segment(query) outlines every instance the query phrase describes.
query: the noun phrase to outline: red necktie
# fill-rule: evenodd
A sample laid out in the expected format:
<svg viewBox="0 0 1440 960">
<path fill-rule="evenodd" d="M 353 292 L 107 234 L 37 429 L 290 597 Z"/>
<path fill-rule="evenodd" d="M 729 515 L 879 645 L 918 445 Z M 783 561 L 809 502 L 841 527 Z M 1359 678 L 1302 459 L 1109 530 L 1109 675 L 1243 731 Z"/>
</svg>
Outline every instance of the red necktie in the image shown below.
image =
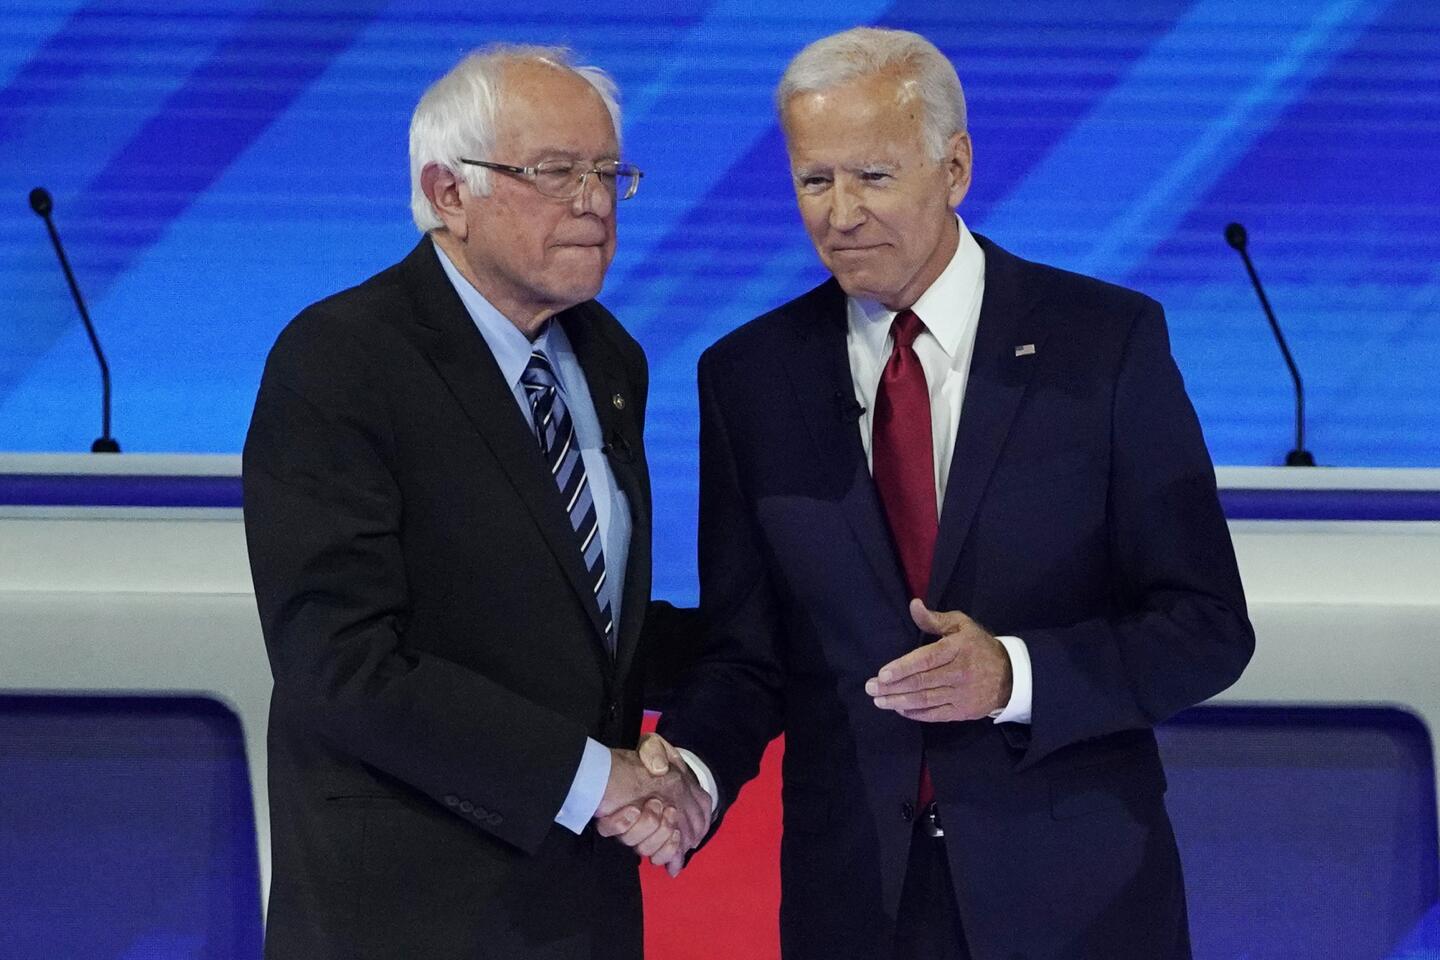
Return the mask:
<svg viewBox="0 0 1440 960">
<path fill-rule="evenodd" d="M 910 596 L 923 598 L 927 590 L 938 527 L 930 403 L 927 381 L 913 342 L 925 327 L 910 309 L 896 315 L 890 332 L 895 346 L 882 374 L 876 398 L 872 432 L 872 473 L 899 557 Z M 923 810 L 933 801 L 934 791 L 923 755 L 918 793 L 919 808 Z"/>
</svg>

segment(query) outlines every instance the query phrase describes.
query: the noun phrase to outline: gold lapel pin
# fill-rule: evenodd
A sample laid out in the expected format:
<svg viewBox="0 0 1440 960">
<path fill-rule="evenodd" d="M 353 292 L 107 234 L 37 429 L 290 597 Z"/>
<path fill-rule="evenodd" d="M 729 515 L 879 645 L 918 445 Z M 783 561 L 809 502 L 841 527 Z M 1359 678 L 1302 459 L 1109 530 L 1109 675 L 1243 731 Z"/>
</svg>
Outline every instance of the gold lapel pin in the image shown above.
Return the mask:
<svg viewBox="0 0 1440 960">
<path fill-rule="evenodd" d="M 616 410 L 624 410 L 626 402 L 624 398 L 621 394 L 617 393 L 612 396 L 612 404 Z"/>
</svg>

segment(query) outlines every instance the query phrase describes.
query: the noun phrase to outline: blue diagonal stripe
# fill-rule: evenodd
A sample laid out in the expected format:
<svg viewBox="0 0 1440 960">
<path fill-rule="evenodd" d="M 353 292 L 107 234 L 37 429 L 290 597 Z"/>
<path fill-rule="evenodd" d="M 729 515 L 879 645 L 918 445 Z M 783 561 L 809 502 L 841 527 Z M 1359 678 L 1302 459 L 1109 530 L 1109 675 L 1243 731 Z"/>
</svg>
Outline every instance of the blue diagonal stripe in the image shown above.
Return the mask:
<svg viewBox="0 0 1440 960">
<path fill-rule="evenodd" d="M 114 0 L 92 0 L 80 4 L 59 22 L 4 81 L 0 89 L 0 146 L 12 142 L 23 128 L 42 122 L 47 109 L 82 87 L 114 71 L 152 41 L 135 31 L 115 28 L 121 5 Z M 37 11 L 24 14 L 26 30 L 40 30 L 43 13 Z"/>
<path fill-rule="evenodd" d="M 1270 126 L 1385 8 L 1388 0 L 1304 0 L 1262 6 L 1230 0 L 1201 0 L 1131 68 L 1127 75 L 978 227 L 999 238 L 1026 238 L 1021 253 L 1030 258 L 1122 281 L 1170 232 L 1192 206 Z M 1165 104 L 1174 101 L 1176 89 L 1185 91 L 1186 113 L 1166 112 Z M 1264 16 L 1274 24 L 1270 31 L 1254 30 L 1254 16 Z M 1117 139 L 1130 144 L 1127 150 L 1116 150 Z"/>
<path fill-rule="evenodd" d="M 79 278 L 88 300 L 98 302 L 109 289 L 230 165 L 357 37 L 386 4 L 381 0 L 358 0 L 339 15 L 331 3 L 272 1 L 239 21 L 226 39 L 101 168 L 79 195 L 67 199 L 66 210 L 83 212 L 84 220 L 59 218 L 82 228 L 88 247 L 105 251 Z M 19 353 L 9 357 L 0 373 L 0 397 L 8 392 L 14 379 L 47 351 L 75 319 L 67 310 L 50 319 L 50 328 L 29 331 Z"/>
<path fill-rule="evenodd" d="M 238 28 L 111 160 L 103 167 L 85 190 L 99 230 L 108 223 L 123 224 L 124 243 L 130 259 L 117 258 L 108 276 L 94 280 L 97 294 L 176 219 L 358 36 L 385 4 L 382 0 L 359 0 L 346 6 L 346 13 L 338 16 L 330 5 L 304 4 L 274 0 L 238 24 Z"/>
</svg>

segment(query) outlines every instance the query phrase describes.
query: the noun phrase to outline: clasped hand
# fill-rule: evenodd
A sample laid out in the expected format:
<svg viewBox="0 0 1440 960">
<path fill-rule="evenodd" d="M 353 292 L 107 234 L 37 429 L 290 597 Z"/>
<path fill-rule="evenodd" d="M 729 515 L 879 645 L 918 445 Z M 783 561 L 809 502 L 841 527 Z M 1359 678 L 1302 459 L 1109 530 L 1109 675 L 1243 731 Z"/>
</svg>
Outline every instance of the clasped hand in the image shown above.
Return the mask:
<svg viewBox="0 0 1440 960">
<path fill-rule="evenodd" d="M 611 775 L 595 817 L 598 832 L 603 836 L 614 837 L 675 877 L 683 867 L 685 857 L 709 831 L 712 800 L 676 749 L 656 733 L 642 737 L 636 751 L 612 749 Z"/>
</svg>

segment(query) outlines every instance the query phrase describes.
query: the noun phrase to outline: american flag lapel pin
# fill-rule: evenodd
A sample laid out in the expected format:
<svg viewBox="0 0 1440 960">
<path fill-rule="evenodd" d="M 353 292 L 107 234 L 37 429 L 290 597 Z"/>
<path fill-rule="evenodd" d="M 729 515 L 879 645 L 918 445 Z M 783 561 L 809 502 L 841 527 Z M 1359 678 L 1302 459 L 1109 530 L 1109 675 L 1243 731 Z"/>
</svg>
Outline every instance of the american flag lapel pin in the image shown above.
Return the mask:
<svg viewBox="0 0 1440 960">
<path fill-rule="evenodd" d="M 1014 357 L 1019 357 L 1030 356 L 1036 354 L 1036 348 L 1034 343 L 1025 343 L 1027 344 L 1017 345 L 1014 349 Z"/>
</svg>

